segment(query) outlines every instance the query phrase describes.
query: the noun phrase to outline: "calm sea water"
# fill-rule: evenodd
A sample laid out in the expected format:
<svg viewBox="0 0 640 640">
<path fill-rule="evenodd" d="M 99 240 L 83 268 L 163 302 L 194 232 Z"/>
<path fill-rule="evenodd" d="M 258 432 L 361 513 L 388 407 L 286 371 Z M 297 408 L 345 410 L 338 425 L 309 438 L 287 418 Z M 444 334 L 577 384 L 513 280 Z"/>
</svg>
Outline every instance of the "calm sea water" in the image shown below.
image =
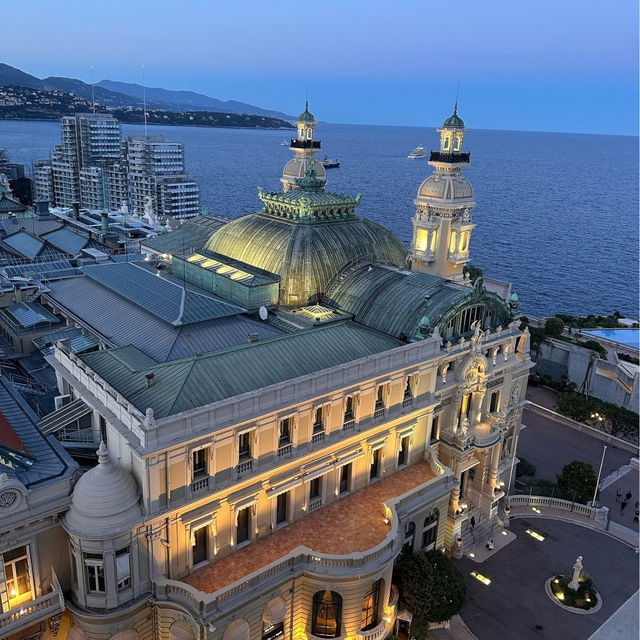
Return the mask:
<svg viewBox="0 0 640 640">
<path fill-rule="evenodd" d="M 471 249 L 473 263 L 483 268 L 487 275 L 512 282 L 525 313 L 545 315 L 561 312 L 580 314 L 620 312 L 638 317 L 638 140 L 634 137 L 472 130 L 465 139 L 465 148 L 471 151 L 472 164 L 465 172 L 474 186 L 476 203 Z M 407 245 L 410 241 L 413 200 L 421 181 L 432 172 L 425 160 L 407 160 L 407 154 L 421 142 L 427 148 L 438 148 L 438 135 L 433 128 L 325 125 L 317 126 L 324 153 L 343 162 L 339 169 L 328 170 L 328 189 L 344 193 L 364 193 L 360 214 L 392 229 Z M 150 134 L 161 134 L 185 144 L 187 170 L 200 184 L 202 203 L 213 213 L 234 217 L 260 209 L 256 186 L 279 190 L 282 168 L 292 153 L 279 143 L 290 132 L 151 126 Z M 4 121 L 0 123 L 0 148 L 5 148 L 11 161 L 27 164 L 49 155 L 59 138 L 58 123 Z M 142 126 L 122 125 L 124 135 L 143 134 Z"/>
</svg>

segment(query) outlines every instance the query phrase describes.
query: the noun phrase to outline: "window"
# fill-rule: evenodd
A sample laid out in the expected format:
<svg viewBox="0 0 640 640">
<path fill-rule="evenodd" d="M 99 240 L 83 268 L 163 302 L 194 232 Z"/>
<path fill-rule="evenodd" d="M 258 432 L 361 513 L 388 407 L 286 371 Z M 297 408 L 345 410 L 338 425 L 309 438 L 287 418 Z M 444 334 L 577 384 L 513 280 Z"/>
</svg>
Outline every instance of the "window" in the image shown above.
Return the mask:
<svg viewBox="0 0 640 640">
<path fill-rule="evenodd" d="M 440 439 L 440 415 L 434 416 L 432 421 L 431 436 L 431 443 L 432 443 Z"/>
<path fill-rule="evenodd" d="M 322 485 L 322 477 L 312 479 L 310 483 L 309 495 L 310 501 L 321 497 Z"/>
<path fill-rule="evenodd" d="M 490 405 L 489 412 L 492 413 L 496 412 L 498 408 L 499 395 L 500 391 L 493 391 L 490 397 Z"/>
<path fill-rule="evenodd" d="M 237 543 L 241 543 L 249 539 L 250 507 L 246 507 L 238 512 L 237 523 L 237 530 L 236 539 Z"/>
<path fill-rule="evenodd" d="M 87 590 L 94 593 L 105 593 L 105 588 L 104 562 L 102 554 L 89 554 L 84 554 L 85 573 Z"/>
<path fill-rule="evenodd" d="M 406 465 L 408 461 L 409 447 L 409 436 L 401 438 L 400 447 L 398 453 L 398 466 Z"/>
<path fill-rule="evenodd" d="M 380 594 L 381 580 L 377 580 L 365 595 L 363 599 L 361 630 L 369 630 L 376 626 L 378 622 L 379 596 Z"/>
<path fill-rule="evenodd" d="M 382 384 L 377 387 L 375 407 L 376 410 L 385 408 L 385 397 L 386 385 Z"/>
<path fill-rule="evenodd" d="M 279 446 L 290 444 L 291 440 L 291 417 L 287 417 L 280 420 L 279 433 Z"/>
<path fill-rule="evenodd" d="M 239 435 L 238 440 L 239 460 L 242 461 L 246 460 L 251 459 L 250 432 L 247 432 Z"/>
<path fill-rule="evenodd" d="M 351 475 L 351 471 L 352 463 L 341 466 L 340 470 L 339 493 L 344 493 L 349 491 L 350 485 Z"/>
<path fill-rule="evenodd" d="M 313 597 L 312 626 L 312 634 L 319 637 L 331 638 L 340 636 L 341 622 L 342 597 L 336 592 L 326 590 L 317 592 Z"/>
<path fill-rule="evenodd" d="M 278 495 L 276 499 L 276 524 L 287 522 L 288 493 L 289 492 L 285 492 Z"/>
<path fill-rule="evenodd" d="M 5 576 L 10 608 L 16 607 L 22 603 L 33 598 L 31 583 L 29 559 L 27 546 L 22 546 L 2 554 L 2 559 L 4 564 Z"/>
<path fill-rule="evenodd" d="M 116 551 L 116 575 L 118 592 L 119 591 L 123 590 L 130 586 L 131 582 L 130 555 L 130 550 L 128 546 L 127 548 Z"/>
<path fill-rule="evenodd" d="M 101 440 L 105 442 L 105 444 L 109 444 L 107 442 L 107 428 L 106 430 L 107 424 L 105 418 L 101 415 L 99 413 L 99 423 L 101 436 Z"/>
<path fill-rule="evenodd" d="M 315 434 L 324 431 L 324 407 L 317 407 L 315 411 L 315 416 L 313 426 L 313 433 Z"/>
<path fill-rule="evenodd" d="M 207 527 L 205 526 L 196 529 L 193 533 L 193 543 L 192 547 L 193 565 L 196 565 L 207 560 L 208 556 L 208 542 Z"/>
<path fill-rule="evenodd" d="M 348 396 L 346 400 L 344 419 L 346 421 L 354 419 L 354 396 Z"/>
<path fill-rule="evenodd" d="M 428 513 L 424 520 L 423 526 L 422 547 L 424 549 L 431 547 L 435 547 L 437 536 L 439 517 L 439 512 L 437 508 L 433 508 Z"/>
<path fill-rule="evenodd" d="M 370 468 L 370 480 L 378 478 L 380 470 L 381 448 L 373 450 L 372 456 L 372 460 Z"/>
<path fill-rule="evenodd" d="M 193 479 L 200 478 L 207 475 L 207 455 L 208 449 L 202 448 L 192 452 L 192 467 Z"/>
<path fill-rule="evenodd" d="M 284 622 L 275 623 L 271 624 L 272 623 L 263 622 L 263 627 L 262 640 L 274 640 L 284 635 Z"/>
<path fill-rule="evenodd" d="M 403 399 L 409 399 L 413 397 L 413 387 L 412 389 L 413 381 L 413 376 L 407 376 Z"/>
</svg>

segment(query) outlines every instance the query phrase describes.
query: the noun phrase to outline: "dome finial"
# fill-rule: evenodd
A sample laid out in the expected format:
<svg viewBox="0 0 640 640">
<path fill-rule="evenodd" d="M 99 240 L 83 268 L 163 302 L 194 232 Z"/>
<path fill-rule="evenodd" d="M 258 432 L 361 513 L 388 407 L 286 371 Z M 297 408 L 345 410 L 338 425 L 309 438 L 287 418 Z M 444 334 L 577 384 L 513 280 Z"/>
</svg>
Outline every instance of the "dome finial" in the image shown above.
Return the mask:
<svg viewBox="0 0 640 640">
<path fill-rule="evenodd" d="M 96 452 L 98 456 L 98 460 L 99 464 L 105 464 L 110 462 L 108 453 L 108 449 L 104 441 L 105 440 L 101 440 L 99 448 Z"/>
</svg>

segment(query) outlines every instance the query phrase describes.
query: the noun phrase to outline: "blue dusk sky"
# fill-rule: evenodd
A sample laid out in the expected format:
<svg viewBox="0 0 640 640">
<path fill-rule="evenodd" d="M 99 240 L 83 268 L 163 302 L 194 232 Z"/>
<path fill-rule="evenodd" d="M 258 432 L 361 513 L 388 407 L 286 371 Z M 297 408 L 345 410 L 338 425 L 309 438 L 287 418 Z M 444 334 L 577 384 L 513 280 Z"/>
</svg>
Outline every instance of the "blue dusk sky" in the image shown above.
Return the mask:
<svg viewBox="0 0 640 640">
<path fill-rule="evenodd" d="M 146 67 L 146 84 L 170 89 L 193 90 L 222 99 L 235 99 L 297 115 L 301 109 L 308 88 L 311 106 L 317 117 L 328 122 L 429 126 L 439 123 L 451 110 L 460 81 L 460 113 L 475 128 L 601 133 L 638 135 L 638 0 L 616 0 L 608 3 L 592 0 L 535 0 L 380 1 L 270 2 L 249 0 L 230 2 L 157 0 L 92 2 L 33 0 L 23 7 L 5 1 L 0 9 L 3 28 L 3 61 L 40 77 L 55 75 L 90 79 L 89 65 L 94 65 L 94 80 L 107 79 L 141 83 L 141 65 Z"/>
</svg>

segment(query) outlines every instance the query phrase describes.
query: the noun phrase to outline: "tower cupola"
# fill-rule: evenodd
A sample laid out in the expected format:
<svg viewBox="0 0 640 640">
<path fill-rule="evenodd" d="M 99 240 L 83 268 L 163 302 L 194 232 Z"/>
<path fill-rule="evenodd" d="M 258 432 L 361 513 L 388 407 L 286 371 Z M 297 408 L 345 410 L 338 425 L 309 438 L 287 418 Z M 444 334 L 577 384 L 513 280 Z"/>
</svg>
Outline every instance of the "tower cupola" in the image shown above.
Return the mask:
<svg viewBox="0 0 640 640">
<path fill-rule="evenodd" d="M 305 105 L 305 110 L 298 116 L 297 125 L 297 137 L 291 139 L 289 148 L 296 154 L 285 166 L 281 180 L 285 192 L 298 187 L 297 180 L 302 179 L 307 175 L 308 168 L 312 165 L 318 178 L 326 179 L 326 172 L 324 166 L 314 157 L 321 148 L 321 142 L 315 139 L 315 128 L 317 123 L 314 116 L 309 110 L 308 99 Z"/>
<path fill-rule="evenodd" d="M 431 151 L 429 163 L 436 170 L 420 186 L 415 200 L 416 212 L 413 222 L 413 236 L 411 248 L 412 269 L 429 273 L 460 282 L 464 281 L 463 267 L 470 259 L 469 248 L 471 231 L 474 227 L 471 218 L 471 211 L 475 206 L 473 188 L 461 170 L 469 164 L 470 153 L 462 150 L 463 140 L 466 130 L 462 118 L 458 115 L 456 102 L 453 113 L 438 130 L 440 134 L 440 151 Z"/>
</svg>

